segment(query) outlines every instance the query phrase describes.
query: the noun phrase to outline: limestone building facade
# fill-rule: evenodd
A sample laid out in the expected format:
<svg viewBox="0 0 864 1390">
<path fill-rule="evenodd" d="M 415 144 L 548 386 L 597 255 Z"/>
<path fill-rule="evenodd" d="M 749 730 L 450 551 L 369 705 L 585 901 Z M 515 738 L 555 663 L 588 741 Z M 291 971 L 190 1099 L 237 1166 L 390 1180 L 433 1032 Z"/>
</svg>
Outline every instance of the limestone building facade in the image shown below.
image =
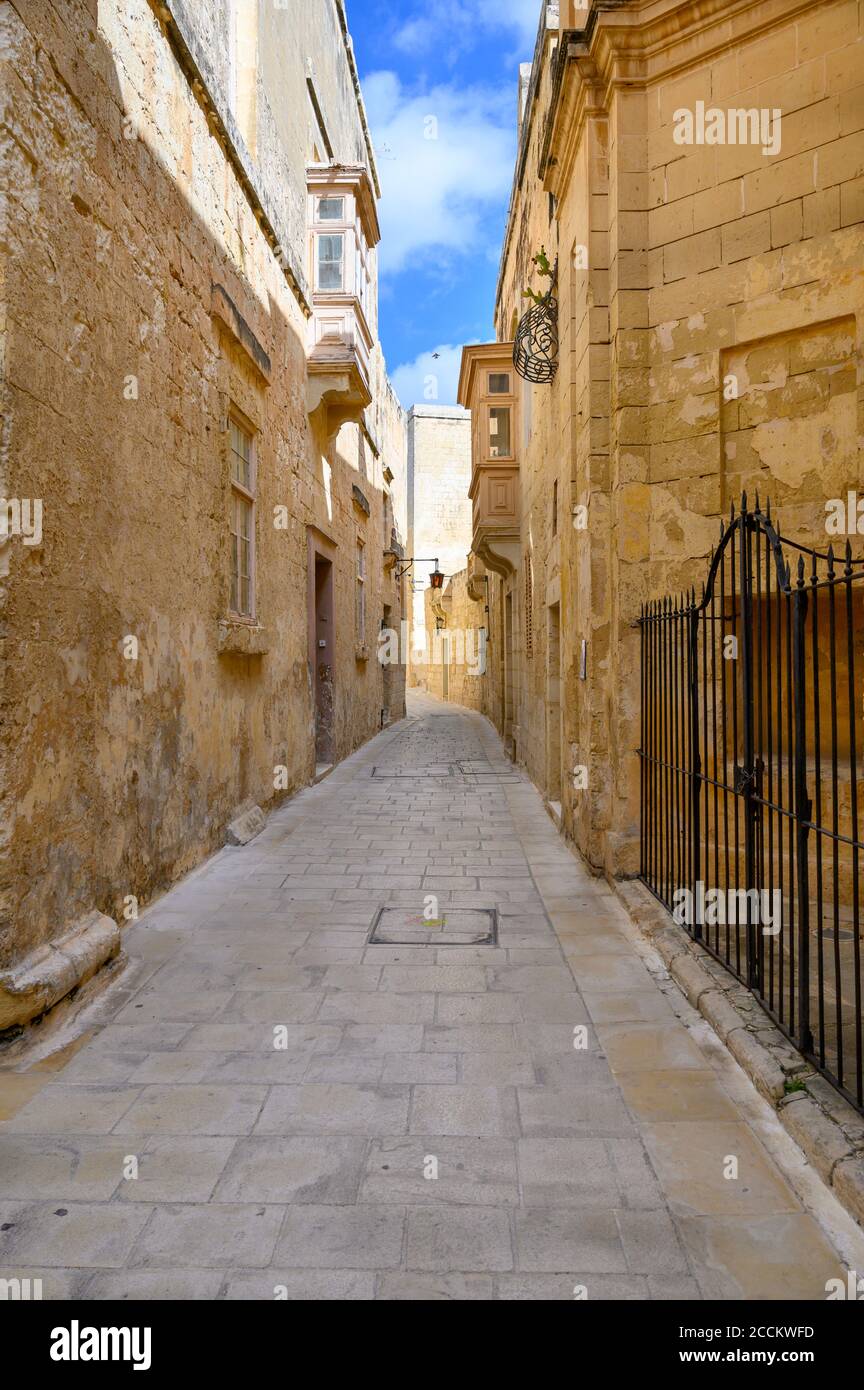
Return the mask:
<svg viewBox="0 0 864 1390">
<path fill-rule="evenodd" d="M 97 955 L 116 949 L 116 927 L 215 848 L 238 812 L 288 796 L 404 711 L 404 671 L 376 661 L 378 629 L 402 621 L 403 587 L 394 562 L 407 539 L 406 418 L 386 376 L 377 330 L 378 178 L 342 0 L 290 6 L 242 0 L 9 0 L 0 6 L 0 70 L 8 131 L 0 149 L 4 195 L 2 489 L 7 518 L 3 562 L 2 866 L 0 870 L 0 968 L 23 1017 L 38 1011 Z M 52 984 L 25 998 L 27 969 L 37 977 L 59 938 Z M 40 535 L 19 523 L 40 514 Z"/>
<path fill-rule="evenodd" d="M 833 499 L 862 495 L 864 279 L 864 13 L 854 0 L 732 2 L 595 0 L 589 5 L 543 4 L 530 78 L 521 75 L 519 144 L 495 304 L 496 342 L 465 348 L 459 399 L 473 414 L 473 542 L 469 568 L 449 586 L 462 623 L 482 624 L 486 598 L 490 631 L 487 672 L 479 682 L 449 680 L 491 717 L 596 871 L 633 876 L 640 863 L 640 618 L 645 604 L 700 588 L 733 505 L 759 494 L 785 538 L 826 550 L 826 509 Z M 557 307 L 552 379 L 531 383 L 512 369 L 513 343 L 532 301 L 551 290 Z M 499 449 L 490 390 L 506 390 L 508 449 Z M 855 606 L 853 647 L 860 662 L 861 611 Z M 541 275 L 543 253 L 555 279 Z"/>
<path fill-rule="evenodd" d="M 445 576 L 464 569 L 471 542 L 471 512 L 468 494 L 471 475 L 470 414 L 461 407 L 415 404 L 407 412 L 408 500 L 408 557 L 415 560 L 406 577 L 410 592 L 406 648 L 409 685 L 430 690 L 441 676 L 434 671 L 437 655 L 426 635 L 426 608 L 429 580 L 436 559 Z"/>
</svg>

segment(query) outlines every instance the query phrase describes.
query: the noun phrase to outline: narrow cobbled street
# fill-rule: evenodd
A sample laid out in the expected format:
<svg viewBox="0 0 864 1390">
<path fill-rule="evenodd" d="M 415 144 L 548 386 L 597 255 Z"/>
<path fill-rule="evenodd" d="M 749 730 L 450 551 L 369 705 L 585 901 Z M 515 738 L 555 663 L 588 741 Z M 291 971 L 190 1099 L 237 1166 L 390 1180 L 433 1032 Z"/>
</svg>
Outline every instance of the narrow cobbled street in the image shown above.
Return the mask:
<svg viewBox="0 0 864 1390">
<path fill-rule="evenodd" d="M 81 1045 L 65 1045 L 62 1064 L 25 1054 L 0 1079 L 6 1121 L 0 1132 L 0 1271 L 43 1278 L 44 1297 L 124 1298 L 815 1299 L 860 1253 L 861 1240 L 741 1073 L 643 944 L 609 888 L 588 873 L 559 837 L 531 783 L 508 762 L 490 725 L 477 715 L 415 694 L 408 717 L 277 812 L 251 844 L 222 851 L 159 901 L 126 934 L 127 969 L 77 1020 Z"/>
</svg>

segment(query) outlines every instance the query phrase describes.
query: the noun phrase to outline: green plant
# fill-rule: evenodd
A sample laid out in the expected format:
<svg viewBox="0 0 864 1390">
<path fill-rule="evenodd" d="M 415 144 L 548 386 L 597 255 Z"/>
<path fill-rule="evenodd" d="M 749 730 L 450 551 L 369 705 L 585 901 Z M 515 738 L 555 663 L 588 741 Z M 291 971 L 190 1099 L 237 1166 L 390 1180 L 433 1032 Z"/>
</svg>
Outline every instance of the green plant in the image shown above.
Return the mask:
<svg viewBox="0 0 864 1390">
<path fill-rule="evenodd" d="M 539 275 L 552 281 L 554 277 L 554 269 L 550 264 L 545 248 L 542 244 L 540 250 L 530 260 Z M 527 287 L 522 292 L 523 297 L 529 298 L 537 305 L 542 303 L 545 295 Z"/>
</svg>

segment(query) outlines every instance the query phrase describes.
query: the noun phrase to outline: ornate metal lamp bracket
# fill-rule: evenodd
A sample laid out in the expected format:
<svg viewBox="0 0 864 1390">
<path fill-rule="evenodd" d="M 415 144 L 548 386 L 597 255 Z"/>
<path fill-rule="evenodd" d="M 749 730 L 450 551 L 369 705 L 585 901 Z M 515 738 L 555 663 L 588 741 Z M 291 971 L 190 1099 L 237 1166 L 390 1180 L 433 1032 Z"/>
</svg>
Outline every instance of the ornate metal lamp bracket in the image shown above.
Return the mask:
<svg viewBox="0 0 864 1390">
<path fill-rule="evenodd" d="M 541 299 L 527 310 L 518 324 L 514 341 L 513 362 L 517 373 L 524 379 L 536 384 L 551 382 L 557 372 L 559 343 L 558 334 L 558 306 L 555 292 L 557 285 L 557 258 L 549 290 Z"/>
</svg>

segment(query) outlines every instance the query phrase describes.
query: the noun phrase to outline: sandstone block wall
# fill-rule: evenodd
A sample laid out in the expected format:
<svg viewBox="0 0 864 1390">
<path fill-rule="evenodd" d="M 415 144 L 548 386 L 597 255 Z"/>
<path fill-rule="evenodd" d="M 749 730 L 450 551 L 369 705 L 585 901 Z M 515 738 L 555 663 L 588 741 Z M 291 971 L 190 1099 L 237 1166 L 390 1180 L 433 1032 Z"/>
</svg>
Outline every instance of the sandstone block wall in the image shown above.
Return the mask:
<svg viewBox="0 0 864 1390">
<path fill-rule="evenodd" d="M 558 267 L 559 367 L 553 384 L 523 387 L 520 465 L 523 558 L 517 572 L 492 592 L 514 612 L 516 705 L 513 750 L 551 800 L 562 800 L 564 827 L 598 869 L 625 875 L 638 869 L 639 607 L 644 600 L 701 586 L 722 519 L 743 491 L 772 499 L 772 512 L 787 537 L 826 549 L 826 501 L 862 490 L 862 193 L 864 138 L 864 12 L 857 0 L 697 6 L 668 3 L 650 7 L 633 3 L 563 8 L 565 29 L 541 31 L 524 103 L 515 191 L 505 236 L 496 307 L 497 337 L 509 339 L 524 309 L 523 288 L 545 289 L 529 262 L 542 245 Z M 675 112 L 705 107 L 781 112 L 779 146 L 765 155 L 762 143 L 678 143 Z M 588 787 L 577 789 L 572 771 L 586 766 Z M 503 701 L 489 703 L 503 730 Z"/>
<path fill-rule="evenodd" d="M 416 668 L 417 683 L 434 695 L 487 714 L 492 691 L 487 669 L 493 654 L 493 643 L 489 640 L 488 617 L 485 613 L 485 605 L 472 599 L 469 593 L 467 572 L 463 570 L 451 576 L 436 606 L 432 590 L 425 591 L 425 666 Z"/>
<path fill-rule="evenodd" d="M 424 597 L 434 559 L 438 558 L 440 568 L 448 576 L 464 569 L 471 542 L 471 504 L 468 498 L 471 470 L 470 413 L 461 408 L 430 405 L 414 405 L 408 412 L 408 555 L 422 557 L 408 575 L 410 652 L 416 638 L 421 646 L 425 630 Z M 418 663 L 409 670 L 409 684 L 426 687 L 425 663 Z"/>
<path fill-rule="evenodd" d="M 162 14 L 183 22 L 197 52 L 214 65 L 227 12 L 223 4 L 151 6 L 144 0 L 32 0 L 0 6 L 0 70 L 7 130 L 0 149 L 5 202 L 2 487 L 6 497 L 43 499 L 42 544 L 3 546 L 2 786 L 4 835 L 0 860 L 0 965 L 7 965 L 93 909 L 122 922 L 133 900 L 142 905 L 222 842 L 225 824 L 248 801 L 265 806 L 310 780 L 315 758 L 307 611 L 307 539 L 311 527 L 335 545 L 335 750 L 341 758 L 379 728 L 385 679 L 373 650 L 384 606 L 400 614 L 400 588 L 381 566 L 391 527 L 406 525 L 404 420 L 376 348 L 370 427 L 344 426 L 332 447 L 312 432 L 305 408 L 305 239 L 298 220 L 311 132 L 305 58 L 312 54 L 337 159 L 369 159 L 337 4 L 302 6 L 302 35 L 285 12 L 271 14 L 259 77 L 257 140 L 241 137 L 251 101 L 233 111 L 216 67 L 209 116 Z M 253 434 L 257 473 L 257 608 L 255 632 L 232 642 L 229 603 L 229 411 L 239 412 Z M 366 542 L 369 661 L 355 655 L 357 539 Z M 257 211 L 241 178 L 243 167 L 260 189 Z M 402 688 L 389 693 L 393 718 L 402 712 Z"/>
</svg>

